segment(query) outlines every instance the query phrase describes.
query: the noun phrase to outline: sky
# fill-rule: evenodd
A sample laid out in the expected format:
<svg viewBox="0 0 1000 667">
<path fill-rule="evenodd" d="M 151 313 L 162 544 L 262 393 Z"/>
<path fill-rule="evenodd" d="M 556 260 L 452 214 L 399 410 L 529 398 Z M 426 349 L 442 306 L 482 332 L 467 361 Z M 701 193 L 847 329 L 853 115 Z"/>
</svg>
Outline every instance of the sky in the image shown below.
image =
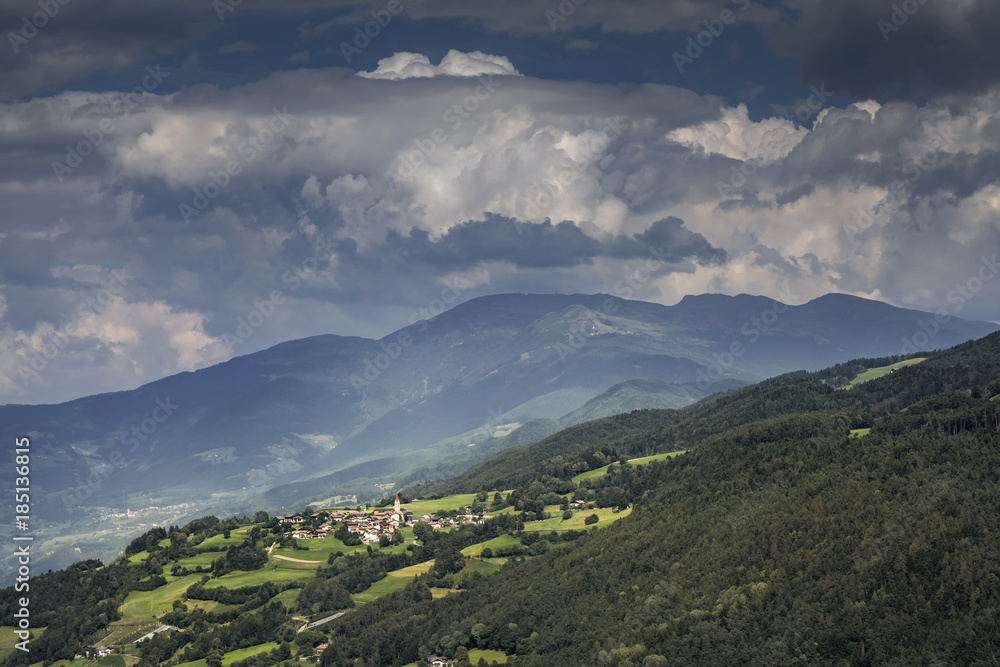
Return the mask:
<svg viewBox="0 0 1000 667">
<path fill-rule="evenodd" d="M 732 0 L 517 0 L 477 3 L 448 0 L 148 0 L 8 0 L 0 4 L 0 403 L 48 403 L 134 387 L 178 372 L 196 370 L 288 340 L 321 334 L 379 337 L 468 299 L 503 292 L 604 293 L 673 305 L 688 293 L 761 294 L 795 305 L 834 291 L 969 319 L 1000 320 L 1000 183 L 1000 4 L 986 0 Z"/>
</svg>

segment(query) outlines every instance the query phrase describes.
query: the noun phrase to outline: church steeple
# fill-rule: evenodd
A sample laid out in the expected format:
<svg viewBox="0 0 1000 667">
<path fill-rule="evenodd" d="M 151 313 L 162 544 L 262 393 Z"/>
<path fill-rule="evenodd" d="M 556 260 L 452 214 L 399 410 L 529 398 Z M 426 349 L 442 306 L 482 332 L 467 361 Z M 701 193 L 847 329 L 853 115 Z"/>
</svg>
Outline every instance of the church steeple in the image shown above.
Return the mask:
<svg viewBox="0 0 1000 667">
<path fill-rule="evenodd" d="M 402 510 L 399 496 L 398 491 L 395 498 L 393 518 L 397 525 L 401 526 L 405 524 L 406 518 Z"/>
</svg>

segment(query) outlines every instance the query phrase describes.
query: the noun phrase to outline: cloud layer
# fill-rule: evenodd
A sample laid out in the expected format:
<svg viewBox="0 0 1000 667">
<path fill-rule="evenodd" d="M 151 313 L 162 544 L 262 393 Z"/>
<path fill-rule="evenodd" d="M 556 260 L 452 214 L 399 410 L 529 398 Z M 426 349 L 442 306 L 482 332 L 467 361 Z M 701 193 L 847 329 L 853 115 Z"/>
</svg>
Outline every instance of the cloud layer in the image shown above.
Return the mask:
<svg viewBox="0 0 1000 667">
<path fill-rule="evenodd" d="M 807 89 L 793 114 L 752 114 L 745 104 L 672 86 L 610 84 L 529 76 L 517 53 L 450 50 L 441 59 L 402 49 L 366 73 L 336 66 L 274 71 L 238 85 L 169 87 L 176 70 L 143 69 L 136 93 L 62 89 L 62 83 L 98 70 L 132 67 L 228 25 L 235 15 L 193 28 L 171 18 L 117 46 L 95 23 L 117 8 L 126 24 L 136 10 L 114 0 L 86 16 L 67 13 L 29 41 L 0 77 L 0 188 L 5 214 L 0 257 L 0 402 L 56 400 L 134 386 L 174 372 L 194 369 L 292 338 L 328 332 L 378 336 L 403 325 L 448 284 L 465 298 L 503 291 L 613 292 L 625 276 L 643 275 L 634 297 L 669 302 L 700 292 L 789 294 L 797 303 L 836 290 L 966 317 L 994 319 L 1000 299 L 992 281 L 963 296 L 1000 241 L 999 92 L 990 67 L 952 80 L 935 70 L 918 96 L 905 88 L 926 57 L 910 42 L 937 23 L 940 42 L 924 40 L 931 54 L 965 38 L 976 45 L 993 12 L 985 3 L 967 2 L 950 18 L 928 3 L 884 39 L 877 22 L 884 9 L 851 2 L 837 12 L 809 2 L 746 9 L 747 22 L 775 52 L 798 58 L 805 74 L 836 90 L 865 92 L 852 103 Z M 407 8 L 401 22 L 461 20 L 491 31 L 533 36 L 588 30 L 642 35 L 664 29 L 695 30 L 727 3 L 583 4 L 552 32 L 541 1 L 503 7 L 431 0 Z M 304 45 L 371 19 L 371 6 L 333 2 L 344 10 L 329 24 L 302 25 Z M 234 57 L 250 57 L 260 49 L 250 35 L 234 30 L 217 50 Z M 313 6 L 306 2 L 239 10 L 283 19 Z M 852 39 L 866 59 L 898 47 L 889 60 L 838 65 Z M 207 10 L 185 0 L 170 6 L 180 18 Z M 16 25 L 21 16 L 7 7 L 0 18 Z"/>
</svg>

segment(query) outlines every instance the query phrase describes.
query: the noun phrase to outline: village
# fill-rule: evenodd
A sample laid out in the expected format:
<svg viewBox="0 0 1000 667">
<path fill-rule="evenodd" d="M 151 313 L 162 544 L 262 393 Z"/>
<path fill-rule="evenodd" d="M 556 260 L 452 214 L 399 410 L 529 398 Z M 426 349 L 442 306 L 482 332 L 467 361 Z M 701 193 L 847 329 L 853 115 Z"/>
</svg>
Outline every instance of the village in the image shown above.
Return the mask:
<svg viewBox="0 0 1000 667">
<path fill-rule="evenodd" d="M 426 513 L 415 517 L 413 512 L 401 508 L 400 500 L 397 494 L 393 508 L 376 508 L 370 512 L 358 510 L 338 509 L 320 510 L 326 514 L 326 519 L 320 526 L 313 528 L 300 525 L 308 522 L 307 517 L 299 513 L 278 516 L 279 523 L 300 526 L 283 534 L 294 539 L 321 539 L 334 532 L 336 523 L 344 523 L 348 532 L 355 534 L 366 544 L 378 543 L 382 536 L 392 537 L 402 526 L 411 525 L 416 522 L 426 522 L 430 528 L 437 530 L 454 527 L 464 524 L 482 524 L 485 520 L 482 511 L 474 511 L 472 507 L 465 507 L 455 516 L 439 516 L 433 513 Z"/>
</svg>

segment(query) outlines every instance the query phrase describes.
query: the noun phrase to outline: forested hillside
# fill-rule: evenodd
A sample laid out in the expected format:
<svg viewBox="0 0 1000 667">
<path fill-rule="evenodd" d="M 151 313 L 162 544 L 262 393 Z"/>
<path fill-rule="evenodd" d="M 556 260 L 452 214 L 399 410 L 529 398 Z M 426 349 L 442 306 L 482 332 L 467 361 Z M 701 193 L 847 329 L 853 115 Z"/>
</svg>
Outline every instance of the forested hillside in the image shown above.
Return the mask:
<svg viewBox="0 0 1000 667">
<path fill-rule="evenodd" d="M 639 411 L 598 420 L 567 429 L 538 442 L 509 449 L 456 477 L 415 487 L 407 492 L 414 495 L 463 492 L 493 488 L 510 488 L 544 473 L 557 474 L 566 462 L 592 450 L 610 446 L 623 455 L 632 456 L 690 448 L 708 437 L 757 420 L 808 411 L 837 410 L 849 415 L 853 428 L 868 427 L 876 417 L 892 414 L 912 403 L 934 394 L 956 390 L 975 390 L 993 395 L 1000 393 L 1000 335 L 994 335 L 930 355 L 925 363 L 904 367 L 880 380 L 856 386 L 849 391 L 839 390 L 826 380 L 869 367 L 890 364 L 906 357 L 866 359 L 815 373 L 795 373 L 709 397 L 686 409 Z"/>
<path fill-rule="evenodd" d="M 6 664 L 105 667 L 92 656 L 100 646 L 112 648 L 132 667 L 261 667 L 301 665 L 422 667 L 429 655 L 445 655 L 459 665 L 646 667 L 675 664 L 998 664 L 1000 653 L 1000 333 L 905 365 L 900 358 L 862 360 L 814 374 L 798 373 L 714 397 L 688 410 L 639 411 L 570 428 L 541 442 L 507 451 L 448 484 L 465 495 L 400 494 L 415 520 L 366 544 L 350 529 L 364 513 L 305 509 L 300 517 L 203 518 L 182 527 L 157 528 L 136 539 L 113 565 L 90 561 L 31 579 L 33 627 L 32 655 L 5 648 Z M 12 587 L 0 592 L 0 621 L 11 631 L 19 604 Z M 879 366 L 885 374 L 859 384 L 849 376 Z"/>
<path fill-rule="evenodd" d="M 448 652 L 462 646 L 515 652 L 517 665 L 818 664 L 996 664 L 1000 659 L 1000 493 L 1000 401 L 988 401 L 988 392 L 968 390 L 929 397 L 900 414 L 877 419 L 865 437 L 849 434 L 854 416 L 842 411 L 815 412 L 764 420 L 739 427 L 678 458 L 643 466 L 619 480 L 620 487 L 639 499 L 631 516 L 606 529 L 525 563 L 511 564 L 462 595 L 435 602 L 415 602 L 404 593 L 381 601 L 340 622 L 323 664 L 341 665 L 363 656 L 366 665 L 402 664 L 425 648 Z M 971 348 L 954 353 L 912 378 L 951 389 L 962 375 L 954 363 L 985 361 Z M 891 377 L 870 398 L 899 396 L 898 378 Z M 966 376 L 978 386 L 986 378 L 970 367 Z"/>
</svg>

